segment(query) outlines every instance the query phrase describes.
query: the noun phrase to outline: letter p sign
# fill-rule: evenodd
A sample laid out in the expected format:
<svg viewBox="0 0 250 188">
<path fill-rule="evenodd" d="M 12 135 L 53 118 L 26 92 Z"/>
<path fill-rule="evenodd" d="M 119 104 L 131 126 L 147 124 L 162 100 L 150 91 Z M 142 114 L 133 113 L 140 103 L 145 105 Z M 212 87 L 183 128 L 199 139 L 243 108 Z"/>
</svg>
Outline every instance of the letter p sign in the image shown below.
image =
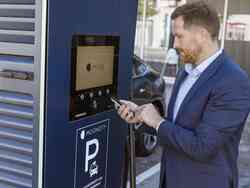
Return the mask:
<svg viewBox="0 0 250 188">
<path fill-rule="evenodd" d="M 85 172 L 88 172 L 89 161 L 95 158 L 97 155 L 99 151 L 99 141 L 97 139 L 93 139 L 91 140 L 86 142 L 86 146 L 85 159 Z M 90 147 L 93 147 L 94 145 L 95 150 L 94 148 L 94 152 L 90 153 Z"/>
</svg>

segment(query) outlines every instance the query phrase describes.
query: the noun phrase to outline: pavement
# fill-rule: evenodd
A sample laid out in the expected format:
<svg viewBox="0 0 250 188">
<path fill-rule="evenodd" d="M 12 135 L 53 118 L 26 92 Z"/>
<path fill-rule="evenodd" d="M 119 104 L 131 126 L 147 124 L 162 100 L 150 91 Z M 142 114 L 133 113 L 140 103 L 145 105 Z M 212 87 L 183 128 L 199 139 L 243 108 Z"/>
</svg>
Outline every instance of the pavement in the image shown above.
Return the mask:
<svg viewBox="0 0 250 188">
<path fill-rule="evenodd" d="M 139 188 L 158 188 L 159 184 L 159 180 L 160 172 L 155 173 L 153 176 L 152 176 L 144 181 L 138 185 L 136 186 Z"/>
</svg>

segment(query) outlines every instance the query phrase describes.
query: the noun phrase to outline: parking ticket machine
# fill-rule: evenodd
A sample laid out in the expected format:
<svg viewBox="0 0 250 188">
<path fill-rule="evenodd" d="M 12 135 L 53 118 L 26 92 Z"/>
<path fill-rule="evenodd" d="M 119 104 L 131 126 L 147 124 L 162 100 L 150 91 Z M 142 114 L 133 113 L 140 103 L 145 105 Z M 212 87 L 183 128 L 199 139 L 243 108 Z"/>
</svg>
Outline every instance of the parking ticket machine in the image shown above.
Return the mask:
<svg viewBox="0 0 250 188">
<path fill-rule="evenodd" d="M 108 0 L 104 1 L 90 0 L 5 0 L 0 2 L 0 187 L 18 188 L 121 188 L 123 154 L 127 129 L 125 122 L 120 119 L 110 99 L 113 96 L 125 99 L 129 96 L 134 36 L 135 31 L 137 0 Z"/>
</svg>

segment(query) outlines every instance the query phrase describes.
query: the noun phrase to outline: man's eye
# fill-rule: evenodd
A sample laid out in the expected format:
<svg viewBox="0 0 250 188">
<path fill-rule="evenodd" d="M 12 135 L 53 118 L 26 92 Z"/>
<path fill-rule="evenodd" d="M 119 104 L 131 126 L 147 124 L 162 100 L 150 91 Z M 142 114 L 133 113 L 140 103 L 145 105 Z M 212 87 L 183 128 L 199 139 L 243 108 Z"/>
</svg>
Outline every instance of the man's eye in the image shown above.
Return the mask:
<svg viewBox="0 0 250 188">
<path fill-rule="evenodd" d="M 179 35 L 175 35 L 176 38 L 180 39 L 182 37 Z"/>
</svg>

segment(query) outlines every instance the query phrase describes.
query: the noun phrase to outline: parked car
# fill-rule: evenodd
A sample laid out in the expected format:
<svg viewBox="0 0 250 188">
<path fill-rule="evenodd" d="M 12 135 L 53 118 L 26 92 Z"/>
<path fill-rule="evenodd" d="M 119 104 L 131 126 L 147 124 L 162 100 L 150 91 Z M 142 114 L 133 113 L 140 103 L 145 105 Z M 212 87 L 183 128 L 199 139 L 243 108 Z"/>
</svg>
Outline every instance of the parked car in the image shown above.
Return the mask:
<svg viewBox="0 0 250 188">
<path fill-rule="evenodd" d="M 163 103 L 164 99 L 164 93 L 166 85 L 162 77 L 161 79 L 162 74 L 165 70 L 163 68 L 161 73 L 154 70 L 149 64 L 145 62 L 140 58 L 134 54 L 133 61 L 133 66 L 132 73 L 133 71 L 131 90 L 131 100 L 137 104 L 140 105 L 153 102 Z M 145 157 L 153 153 L 153 152 L 157 146 L 157 136 L 146 133 L 145 132 L 135 131 L 135 153 L 137 157 Z M 122 186 L 124 188 L 128 187 L 127 186 L 128 175 L 130 155 L 129 152 L 129 145 L 127 144 L 125 148 L 125 157 L 123 165 Z M 137 130 L 137 128 L 144 125 L 139 124 L 135 126 Z"/>
<path fill-rule="evenodd" d="M 141 105 L 143 104 L 150 103 L 156 101 L 162 102 L 164 101 L 163 96 L 165 88 L 165 84 L 164 79 L 160 76 L 161 74 L 154 70 L 150 65 L 145 62 L 140 58 L 138 56 L 134 55 L 133 60 L 133 71 L 131 95 L 131 100 L 137 104 Z M 143 157 L 150 155 L 155 149 L 157 145 L 157 136 L 142 132 L 135 131 L 135 148 L 136 156 Z M 139 124 L 135 127 L 140 126 Z"/>
</svg>

